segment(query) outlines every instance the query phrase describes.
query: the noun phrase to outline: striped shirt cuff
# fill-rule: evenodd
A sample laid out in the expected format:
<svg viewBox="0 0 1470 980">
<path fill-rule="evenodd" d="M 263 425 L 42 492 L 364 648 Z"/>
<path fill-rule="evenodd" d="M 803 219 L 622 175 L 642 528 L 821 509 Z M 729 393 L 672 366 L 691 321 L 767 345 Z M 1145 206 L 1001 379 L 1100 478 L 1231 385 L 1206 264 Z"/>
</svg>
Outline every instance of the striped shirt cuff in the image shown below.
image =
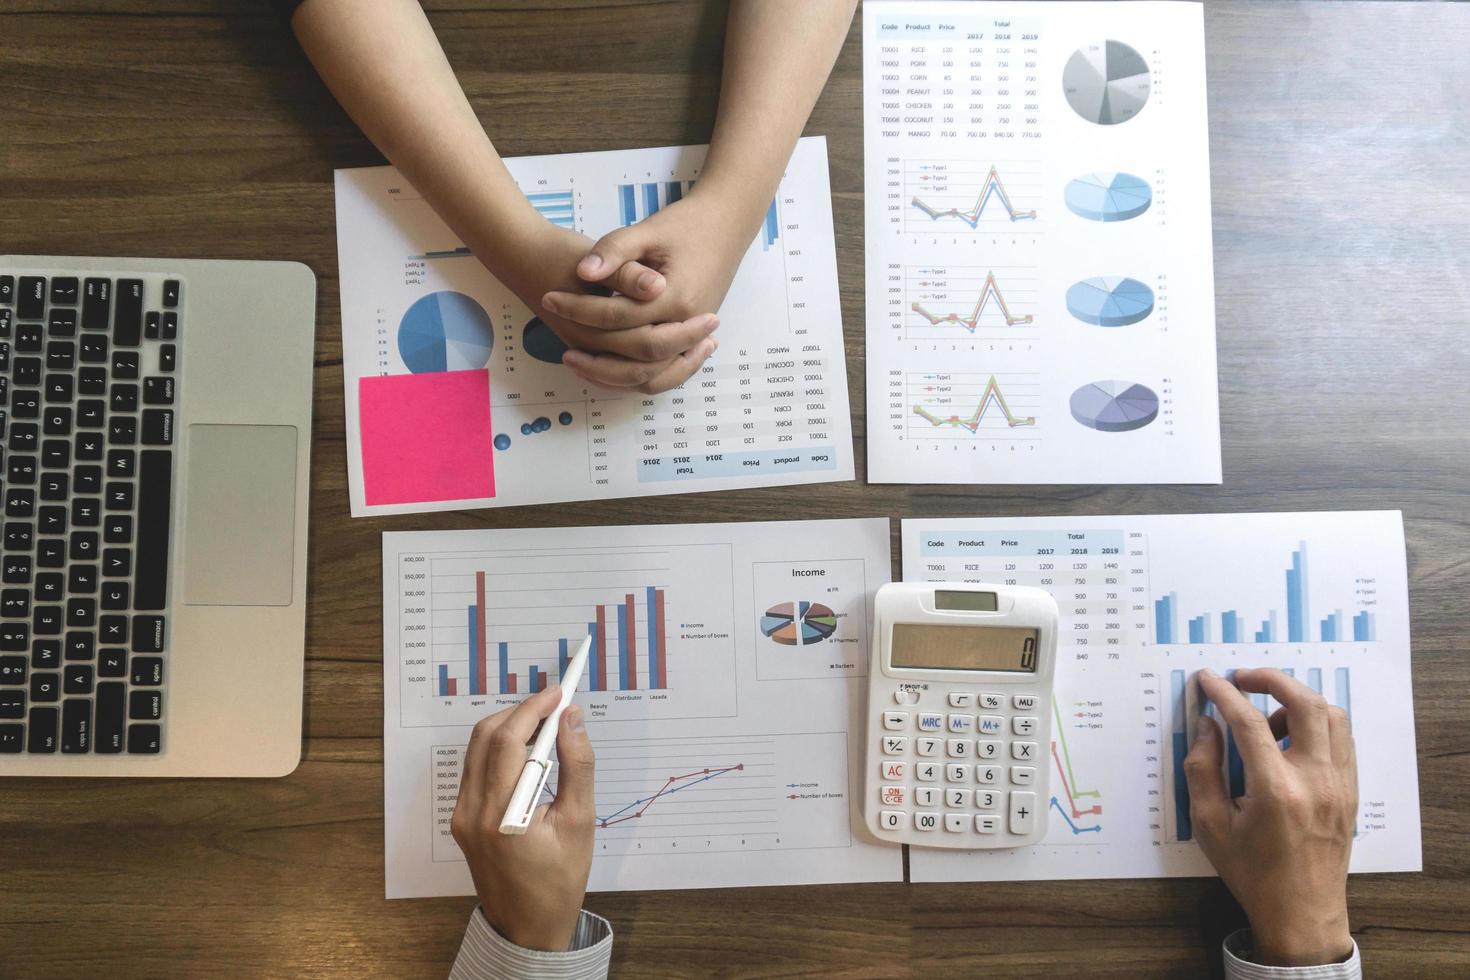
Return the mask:
<svg viewBox="0 0 1470 980">
<path fill-rule="evenodd" d="M 1271 966 L 1254 963 L 1250 958 L 1254 953 L 1250 929 L 1241 929 L 1228 936 L 1223 943 L 1225 974 L 1228 980 L 1361 980 L 1362 971 L 1358 948 L 1354 940 L 1352 954 L 1344 961 L 1330 964 L 1294 967 Z"/>
<path fill-rule="evenodd" d="M 600 980 L 608 976 L 612 947 L 612 928 L 606 919 L 584 910 L 580 914 L 571 944 L 566 952 L 550 952 L 525 949 L 504 938 L 491 926 L 477 907 L 470 919 L 460 950 L 449 975 L 450 980 Z"/>
</svg>

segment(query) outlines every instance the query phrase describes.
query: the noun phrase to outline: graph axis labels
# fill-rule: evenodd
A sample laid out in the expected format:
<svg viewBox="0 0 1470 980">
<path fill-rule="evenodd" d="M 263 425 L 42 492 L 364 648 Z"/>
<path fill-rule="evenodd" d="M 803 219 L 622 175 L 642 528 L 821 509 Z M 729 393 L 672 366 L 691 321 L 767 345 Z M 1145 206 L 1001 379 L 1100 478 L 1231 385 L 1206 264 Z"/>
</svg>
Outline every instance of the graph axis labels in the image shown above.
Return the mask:
<svg viewBox="0 0 1470 980">
<path fill-rule="evenodd" d="M 1120 380 L 1102 380 L 1085 385 L 1072 392 L 1069 405 L 1072 416 L 1082 426 L 1104 432 L 1124 432 L 1142 428 L 1152 423 L 1158 414 L 1160 402 L 1157 394 L 1144 385 Z"/>
<path fill-rule="evenodd" d="M 1100 125 L 1116 125 L 1132 119 L 1146 106 L 1151 90 L 1151 73 L 1145 58 L 1130 45 L 1116 40 L 1106 40 L 1079 48 L 1071 55 L 1063 70 L 1063 90 L 1069 104 L 1082 119 Z"/>
<path fill-rule="evenodd" d="M 1125 173 L 1093 173 L 1076 178 L 1067 184 L 1064 195 L 1066 206 L 1076 215 L 1088 220 L 1106 223 L 1125 221 L 1141 216 L 1151 208 L 1153 198 L 1151 186 L 1144 179 Z"/>
</svg>

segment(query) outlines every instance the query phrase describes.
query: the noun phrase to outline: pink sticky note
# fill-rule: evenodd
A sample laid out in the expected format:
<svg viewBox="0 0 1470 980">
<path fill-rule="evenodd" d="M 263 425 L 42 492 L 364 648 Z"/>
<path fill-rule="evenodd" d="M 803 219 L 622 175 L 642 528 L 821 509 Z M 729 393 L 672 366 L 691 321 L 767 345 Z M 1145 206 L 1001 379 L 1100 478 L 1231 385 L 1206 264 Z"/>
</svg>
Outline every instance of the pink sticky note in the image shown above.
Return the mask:
<svg viewBox="0 0 1470 980">
<path fill-rule="evenodd" d="M 359 382 L 359 416 L 365 502 L 369 505 L 448 501 L 493 497 L 495 492 L 488 370 L 468 370 L 403 375 L 362 377 Z"/>
</svg>

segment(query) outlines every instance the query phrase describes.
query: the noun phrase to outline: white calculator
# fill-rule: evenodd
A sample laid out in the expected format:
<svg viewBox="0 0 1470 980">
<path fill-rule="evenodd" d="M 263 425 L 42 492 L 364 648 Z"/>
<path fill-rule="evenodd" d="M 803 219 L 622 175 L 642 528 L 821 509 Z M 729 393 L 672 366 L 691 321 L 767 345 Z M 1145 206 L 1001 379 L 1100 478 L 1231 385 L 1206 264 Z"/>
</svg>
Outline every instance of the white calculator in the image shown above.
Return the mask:
<svg viewBox="0 0 1470 980">
<path fill-rule="evenodd" d="M 861 812 L 866 831 L 877 840 L 900 844 L 971 849 L 1014 847 L 1038 842 L 1046 830 L 1049 795 L 1051 721 L 1058 608 L 1050 593 L 1036 588 L 944 583 L 891 583 L 877 591 L 866 720 L 866 755 Z"/>
</svg>

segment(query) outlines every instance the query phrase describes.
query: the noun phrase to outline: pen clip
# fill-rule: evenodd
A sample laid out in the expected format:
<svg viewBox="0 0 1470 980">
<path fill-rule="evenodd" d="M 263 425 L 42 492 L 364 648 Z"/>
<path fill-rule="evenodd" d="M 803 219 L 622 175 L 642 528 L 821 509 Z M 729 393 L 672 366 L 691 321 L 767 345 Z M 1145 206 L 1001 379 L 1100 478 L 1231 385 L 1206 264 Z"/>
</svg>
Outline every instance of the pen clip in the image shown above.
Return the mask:
<svg viewBox="0 0 1470 980">
<path fill-rule="evenodd" d="M 530 759 L 523 770 L 499 829 L 502 834 L 522 836 L 527 830 L 548 780 L 551 762 L 534 759 Z M 532 766 L 538 767 L 539 772 L 533 772 Z"/>
</svg>

